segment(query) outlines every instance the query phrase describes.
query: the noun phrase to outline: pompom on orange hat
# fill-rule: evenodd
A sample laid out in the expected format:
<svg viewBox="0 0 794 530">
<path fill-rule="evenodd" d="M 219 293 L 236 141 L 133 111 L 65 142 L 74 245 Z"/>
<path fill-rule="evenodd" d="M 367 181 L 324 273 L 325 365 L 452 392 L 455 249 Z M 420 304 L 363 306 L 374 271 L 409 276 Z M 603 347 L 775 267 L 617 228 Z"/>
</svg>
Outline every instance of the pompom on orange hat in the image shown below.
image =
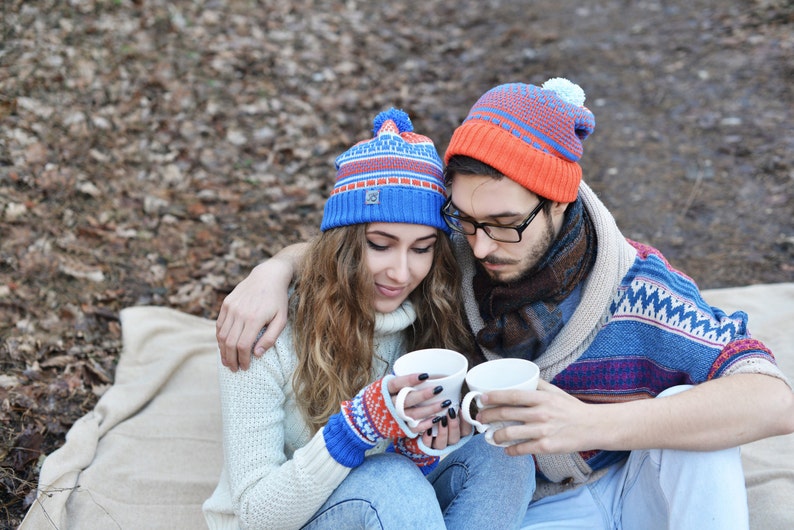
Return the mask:
<svg viewBox="0 0 794 530">
<path fill-rule="evenodd" d="M 584 106 L 585 95 L 581 87 L 564 78 L 552 78 L 539 87 L 521 83 L 511 83 L 498 86 L 485 93 L 474 105 L 461 125 L 454 132 L 445 154 L 445 163 L 454 155 L 464 155 L 489 165 L 537 195 L 559 202 L 572 202 L 576 200 L 583 171 L 578 162 L 583 153 L 582 142 L 595 130 L 594 114 Z"/>
</svg>

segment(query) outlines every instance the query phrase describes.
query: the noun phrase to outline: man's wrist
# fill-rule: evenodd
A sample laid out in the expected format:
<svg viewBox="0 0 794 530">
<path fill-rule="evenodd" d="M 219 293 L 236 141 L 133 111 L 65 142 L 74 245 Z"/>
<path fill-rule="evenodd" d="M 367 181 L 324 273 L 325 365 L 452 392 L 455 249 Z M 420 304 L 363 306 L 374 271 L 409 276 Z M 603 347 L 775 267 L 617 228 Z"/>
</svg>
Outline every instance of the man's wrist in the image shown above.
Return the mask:
<svg viewBox="0 0 794 530">
<path fill-rule="evenodd" d="M 270 285 L 277 281 L 287 285 L 291 283 L 294 271 L 294 266 L 291 258 L 276 254 L 267 260 L 259 264 L 252 269 L 251 275 L 258 278 L 261 281 L 267 281 Z"/>
</svg>

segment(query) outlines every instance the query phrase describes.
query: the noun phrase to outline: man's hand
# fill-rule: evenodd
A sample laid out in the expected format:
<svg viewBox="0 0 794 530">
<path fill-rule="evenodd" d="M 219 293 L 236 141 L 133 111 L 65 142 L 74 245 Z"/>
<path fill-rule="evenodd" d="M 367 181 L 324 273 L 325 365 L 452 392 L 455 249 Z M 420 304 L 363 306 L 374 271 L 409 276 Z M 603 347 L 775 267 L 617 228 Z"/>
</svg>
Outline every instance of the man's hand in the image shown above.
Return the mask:
<svg viewBox="0 0 794 530">
<path fill-rule="evenodd" d="M 611 450 L 629 450 L 654 448 L 696 451 L 712 451 L 740 445 L 771 436 L 791 433 L 794 429 L 794 394 L 784 381 L 764 374 L 734 374 L 698 384 L 686 391 L 652 399 L 638 399 L 617 403 L 587 404 L 546 382 L 539 382 L 538 391 L 495 391 L 483 396 L 483 402 L 493 407 L 481 411 L 476 418 L 483 423 L 498 421 L 519 421 L 521 425 L 509 426 L 494 433 L 495 442 L 524 441 L 505 449 L 511 455 L 566 453 L 596 449 Z"/>
<path fill-rule="evenodd" d="M 499 421 L 516 421 L 522 424 L 505 427 L 495 432 L 493 439 L 498 444 L 523 441 L 505 449 L 511 455 L 566 453 L 591 449 L 594 441 L 591 437 L 597 427 L 597 405 L 586 404 L 553 385 L 541 380 L 536 391 L 503 390 L 491 392 L 482 396 L 483 404 L 490 407 L 479 412 L 476 419 L 484 424 Z"/>
<path fill-rule="evenodd" d="M 234 371 L 241 367 L 245 371 L 250 365 L 251 355 L 260 356 L 272 346 L 286 325 L 288 313 L 288 291 L 295 269 L 294 259 L 303 250 L 304 244 L 298 244 L 284 249 L 275 256 L 257 266 L 223 301 L 216 324 L 216 336 L 223 365 Z"/>
</svg>

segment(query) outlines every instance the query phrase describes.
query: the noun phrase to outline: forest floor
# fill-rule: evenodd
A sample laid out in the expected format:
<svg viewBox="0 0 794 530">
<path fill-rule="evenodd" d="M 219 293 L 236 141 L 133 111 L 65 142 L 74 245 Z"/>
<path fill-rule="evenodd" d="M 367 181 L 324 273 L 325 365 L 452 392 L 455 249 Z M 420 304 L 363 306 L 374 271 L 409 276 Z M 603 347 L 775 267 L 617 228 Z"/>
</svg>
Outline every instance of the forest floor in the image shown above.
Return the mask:
<svg viewBox="0 0 794 530">
<path fill-rule="evenodd" d="M 0 1 L 0 504 L 0 520 L 15 528 L 33 499 L 42 457 L 60 447 L 69 428 L 110 387 L 121 348 L 120 309 L 134 305 L 162 305 L 214 319 L 224 296 L 258 263 L 285 245 L 317 233 L 324 199 L 334 180 L 333 158 L 356 140 L 367 138 L 373 115 L 392 105 L 410 112 L 417 132 L 433 137 L 442 154 L 452 132 L 480 94 L 499 83 L 518 81 L 540 84 L 549 77 L 566 76 L 583 87 L 598 123 L 581 159 L 586 180 L 612 211 L 626 236 L 652 245 L 705 288 L 794 281 L 794 8 L 788 0 L 594 0 L 589 2 L 488 0 L 379 2 L 314 0 L 73 0 Z"/>
</svg>

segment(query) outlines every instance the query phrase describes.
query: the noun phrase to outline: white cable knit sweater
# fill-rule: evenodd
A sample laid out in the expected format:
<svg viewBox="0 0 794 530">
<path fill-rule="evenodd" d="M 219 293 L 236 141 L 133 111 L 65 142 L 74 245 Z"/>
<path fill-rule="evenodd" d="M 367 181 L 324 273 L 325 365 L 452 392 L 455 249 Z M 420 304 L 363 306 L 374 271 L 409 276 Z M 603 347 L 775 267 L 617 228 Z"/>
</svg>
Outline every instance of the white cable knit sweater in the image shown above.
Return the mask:
<svg viewBox="0 0 794 530">
<path fill-rule="evenodd" d="M 336 462 L 327 451 L 321 430 L 312 436 L 297 407 L 292 386 L 292 375 L 297 365 L 290 322 L 281 334 L 273 347 L 260 358 L 253 358 L 249 370 L 233 372 L 219 364 L 219 373 L 224 445 L 224 464 L 219 483 L 213 494 L 202 506 L 209 529 L 253 528 L 288 529 L 303 526 L 345 478 L 351 470 Z M 404 330 L 414 322 L 416 314 L 409 301 L 392 313 L 376 315 L 375 354 L 371 381 L 391 372 L 393 363 L 405 350 Z M 383 452 L 388 444 L 380 444 L 369 452 Z"/>
</svg>

